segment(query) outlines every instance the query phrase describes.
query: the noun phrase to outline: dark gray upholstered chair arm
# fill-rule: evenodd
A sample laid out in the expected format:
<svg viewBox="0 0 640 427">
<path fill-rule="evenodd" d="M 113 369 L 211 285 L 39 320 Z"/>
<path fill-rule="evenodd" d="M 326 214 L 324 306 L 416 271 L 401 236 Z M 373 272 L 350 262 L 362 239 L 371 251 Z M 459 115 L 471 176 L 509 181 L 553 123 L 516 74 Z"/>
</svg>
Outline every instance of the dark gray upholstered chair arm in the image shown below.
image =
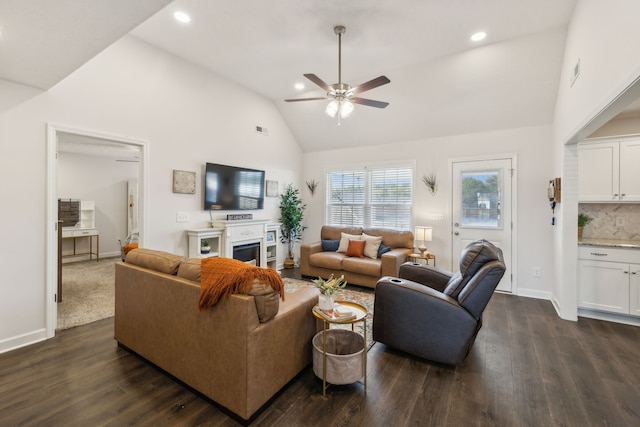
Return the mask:
<svg viewBox="0 0 640 427">
<path fill-rule="evenodd" d="M 456 300 L 421 284 L 406 280 L 386 276 L 378 281 L 375 290 L 373 339 L 395 348 L 428 360 L 454 365 L 461 363 L 465 358 L 475 339 L 479 324 Z"/>
<path fill-rule="evenodd" d="M 409 262 L 405 262 L 400 268 L 399 273 L 400 278 L 419 283 L 423 285 L 428 286 L 441 292 L 445 289 L 453 273 L 427 265 Z"/>
</svg>

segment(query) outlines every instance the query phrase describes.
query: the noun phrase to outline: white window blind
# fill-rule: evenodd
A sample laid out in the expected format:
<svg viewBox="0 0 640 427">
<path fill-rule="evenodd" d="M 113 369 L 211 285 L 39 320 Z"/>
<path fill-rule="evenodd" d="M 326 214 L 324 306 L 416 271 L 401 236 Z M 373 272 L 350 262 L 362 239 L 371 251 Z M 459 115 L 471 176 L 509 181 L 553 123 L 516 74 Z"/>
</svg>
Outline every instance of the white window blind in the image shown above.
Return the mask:
<svg viewBox="0 0 640 427">
<path fill-rule="evenodd" d="M 410 229 L 412 222 L 412 207 L 413 169 L 412 165 L 396 166 L 391 167 L 382 165 L 377 166 L 328 171 L 326 177 L 326 193 L 327 223 L 331 225 L 344 226 L 379 227 L 401 229 Z"/>
</svg>

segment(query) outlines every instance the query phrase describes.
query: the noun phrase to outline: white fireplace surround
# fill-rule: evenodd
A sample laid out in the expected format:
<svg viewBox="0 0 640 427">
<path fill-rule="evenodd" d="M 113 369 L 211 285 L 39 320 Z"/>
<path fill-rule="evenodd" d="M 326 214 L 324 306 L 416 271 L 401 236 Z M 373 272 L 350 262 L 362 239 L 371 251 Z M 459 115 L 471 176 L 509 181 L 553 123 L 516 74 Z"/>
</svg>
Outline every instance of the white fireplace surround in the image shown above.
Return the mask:
<svg viewBox="0 0 640 427">
<path fill-rule="evenodd" d="M 217 221 L 212 221 L 212 227 L 222 231 L 222 240 L 220 250 L 220 256 L 224 257 L 233 258 L 233 247 L 250 243 L 260 243 L 260 267 L 267 267 L 266 237 L 268 220 L 219 220 Z"/>
</svg>

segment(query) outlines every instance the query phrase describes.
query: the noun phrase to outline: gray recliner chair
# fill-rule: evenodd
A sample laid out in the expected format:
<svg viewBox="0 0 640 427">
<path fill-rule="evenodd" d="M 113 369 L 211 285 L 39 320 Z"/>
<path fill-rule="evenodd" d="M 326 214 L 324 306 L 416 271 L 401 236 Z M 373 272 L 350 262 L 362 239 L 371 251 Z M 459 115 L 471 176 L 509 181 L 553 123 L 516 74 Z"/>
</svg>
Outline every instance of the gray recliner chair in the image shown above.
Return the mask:
<svg viewBox="0 0 640 427">
<path fill-rule="evenodd" d="M 424 359 L 451 365 L 460 364 L 466 357 L 482 324 L 482 314 L 506 269 L 501 250 L 486 240 L 471 242 L 462 252 L 459 273 L 453 273 L 422 264 L 406 263 L 400 267 L 399 278 L 385 276 L 378 281 L 375 290 L 373 329 L 373 340 Z"/>
</svg>

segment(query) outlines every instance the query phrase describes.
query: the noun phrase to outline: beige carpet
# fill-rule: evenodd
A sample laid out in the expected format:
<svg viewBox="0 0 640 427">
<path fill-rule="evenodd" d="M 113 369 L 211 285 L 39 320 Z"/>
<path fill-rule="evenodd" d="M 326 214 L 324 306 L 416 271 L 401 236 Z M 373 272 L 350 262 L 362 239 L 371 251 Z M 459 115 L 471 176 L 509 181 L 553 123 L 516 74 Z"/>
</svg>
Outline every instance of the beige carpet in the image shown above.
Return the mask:
<svg viewBox="0 0 640 427">
<path fill-rule="evenodd" d="M 57 329 L 62 330 L 89 323 L 114 315 L 115 263 L 119 261 L 120 257 L 102 259 L 98 262 L 94 261 L 87 261 L 65 264 L 62 271 L 62 301 L 58 305 L 58 318 Z M 356 286 L 348 285 L 346 289 L 339 290 L 335 299 L 357 302 L 367 307 L 369 312 L 367 318 L 367 343 L 372 343 L 373 295 L 373 290 Z M 313 285 L 308 281 L 284 278 L 286 292 L 291 292 L 300 287 Z M 358 322 L 355 326 L 356 331 L 363 333 L 363 322 Z M 334 325 L 334 327 L 345 328 L 351 328 L 351 325 Z"/>
<path fill-rule="evenodd" d="M 94 260 L 63 264 L 62 271 L 62 302 L 58 303 L 57 330 L 61 330 L 93 322 L 114 315 L 114 297 L 115 270 L 114 263 L 120 260 L 120 257 L 101 259 L 98 263 Z"/>
</svg>

